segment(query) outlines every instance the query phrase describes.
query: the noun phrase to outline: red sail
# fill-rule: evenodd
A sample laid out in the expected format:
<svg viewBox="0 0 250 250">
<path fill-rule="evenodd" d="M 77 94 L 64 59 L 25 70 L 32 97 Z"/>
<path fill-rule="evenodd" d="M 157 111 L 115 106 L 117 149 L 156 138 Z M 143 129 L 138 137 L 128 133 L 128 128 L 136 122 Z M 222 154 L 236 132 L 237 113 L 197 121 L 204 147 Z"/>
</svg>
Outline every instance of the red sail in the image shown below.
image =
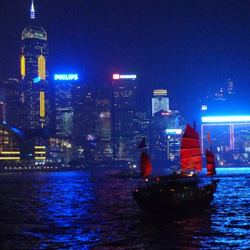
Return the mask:
<svg viewBox="0 0 250 250">
<path fill-rule="evenodd" d="M 197 132 L 189 125 L 187 125 L 186 128 L 185 132 L 182 139 L 181 150 L 181 170 L 184 172 L 188 170 L 193 170 L 202 171 L 202 160 L 200 147 L 199 136 Z"/>
<path fill-rule="evenodd" d="M 151 174 L 152 170 L 152 168 L 151 161 L 149 156 L 146 152 L 142 151 L 141 154 L 140 162 L 141 170 L 141 176 L 146 176 L 150 174 Z"/>
<path fill-rule="evenodd" d="M 215 163 L 214 154 L 210 151 L 206 149 L 206 154 L 207 170 L 207 175 L 210 176 L 216 174 L 215 165 Z"/>
</svg>

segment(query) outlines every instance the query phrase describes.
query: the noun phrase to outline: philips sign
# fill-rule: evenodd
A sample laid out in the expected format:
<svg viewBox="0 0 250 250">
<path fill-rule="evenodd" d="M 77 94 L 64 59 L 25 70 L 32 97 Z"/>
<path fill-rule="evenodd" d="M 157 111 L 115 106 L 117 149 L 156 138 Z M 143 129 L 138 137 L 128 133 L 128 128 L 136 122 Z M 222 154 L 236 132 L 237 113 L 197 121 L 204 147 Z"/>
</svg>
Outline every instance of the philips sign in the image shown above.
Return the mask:
<svg viewBox="0 0 250 250">
<path fill-rule="evenodd" d="M 78 80 L 78 74 L 55 74 L 54 76 L 54 80 L 63 81 L 67 81 L 74 80 L 74 81 Z"/>
</svg>

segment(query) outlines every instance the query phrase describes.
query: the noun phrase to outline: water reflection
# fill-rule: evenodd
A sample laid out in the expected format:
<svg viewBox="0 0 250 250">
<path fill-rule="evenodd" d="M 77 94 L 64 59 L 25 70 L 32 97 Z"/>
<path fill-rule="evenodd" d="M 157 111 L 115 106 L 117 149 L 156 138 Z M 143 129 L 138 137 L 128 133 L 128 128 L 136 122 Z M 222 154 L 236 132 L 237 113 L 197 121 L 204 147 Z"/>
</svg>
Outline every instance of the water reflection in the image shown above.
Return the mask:
<svg viewBox="0 0 250 250">
<path fill-rule="evenodd" d="M 137 180 L 107 178 L 106 173 L 95 173 L 95 179 L 91 173 L 85 172 L 41 173 L 0 175 L 0 249 L 7 249 L 62 248 L 85 249 L 184 249 L 248 248 L 250 239 L 250 228 L 249 224 L 250 216 L 250 168 L 240 169 L 218 169 L 217 178 L 221 179 L 213 202 L 210 208 L 196 213 L 158 216 L 151 216 L 142 212 L 132 198 L 132 191 L 137 184 Z"/>
<path fill-rule="evenodd" d="M 32 247 L 64 247 L 83 246 L 87 247 L 90 243 L 92 245 L 99 240 L 98 231 L 95 224 L 91 225 L 90 218 L 95 216 L 98 212 L 96 199 L 93 186 L 96 185 L 89 181 L 90 174 L 82 172 L 65 172 L 63 173 L 41 173 L 14 175 L 5 177 L 1 176 L 2 186 L 0 197 L 3 206 L 1 206 L 1 228 L 4 227 L 4 235 L 9 237 L 11 241 L 5 241 L 6 247 L 11 248 L 16 248 L 16 242 L 20 237 L 23 243 L 27 248 Z M 13 194 L 6 199 L 7 192 Z"/>
</svg>

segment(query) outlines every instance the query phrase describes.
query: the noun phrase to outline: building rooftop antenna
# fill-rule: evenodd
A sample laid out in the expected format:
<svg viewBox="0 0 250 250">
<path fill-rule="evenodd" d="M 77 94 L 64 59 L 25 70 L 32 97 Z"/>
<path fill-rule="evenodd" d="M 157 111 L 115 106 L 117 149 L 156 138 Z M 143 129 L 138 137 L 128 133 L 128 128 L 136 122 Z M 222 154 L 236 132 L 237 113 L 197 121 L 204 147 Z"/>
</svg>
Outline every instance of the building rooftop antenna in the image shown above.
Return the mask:
<svg viewBox="0 0 250 250">
<path fill-rule="evenodd" d="M 31 3 L 30 17 L 31 19 L 35 19 L 35 11 L 34 4 L 34 0 L 32 0 Z"/>
</svg>

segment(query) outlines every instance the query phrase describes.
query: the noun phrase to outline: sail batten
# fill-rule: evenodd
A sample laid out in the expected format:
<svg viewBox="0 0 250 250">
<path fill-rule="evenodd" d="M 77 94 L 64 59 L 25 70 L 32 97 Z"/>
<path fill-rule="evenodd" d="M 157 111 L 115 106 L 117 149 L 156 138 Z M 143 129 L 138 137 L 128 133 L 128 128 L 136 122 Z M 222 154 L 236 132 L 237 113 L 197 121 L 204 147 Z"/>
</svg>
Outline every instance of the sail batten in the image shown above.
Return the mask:
<svg viewBox="0 0 250 250">
<path fill-rule="evenodd" d="M 200 147 L 199 136 L 197 132 L 189 125 L 187 125 L 182 139 L 181 148 L 181 170 L 184 172 L 188 170 L 191 170 L 202 171 L 202 160 Z"/>
</svg>

